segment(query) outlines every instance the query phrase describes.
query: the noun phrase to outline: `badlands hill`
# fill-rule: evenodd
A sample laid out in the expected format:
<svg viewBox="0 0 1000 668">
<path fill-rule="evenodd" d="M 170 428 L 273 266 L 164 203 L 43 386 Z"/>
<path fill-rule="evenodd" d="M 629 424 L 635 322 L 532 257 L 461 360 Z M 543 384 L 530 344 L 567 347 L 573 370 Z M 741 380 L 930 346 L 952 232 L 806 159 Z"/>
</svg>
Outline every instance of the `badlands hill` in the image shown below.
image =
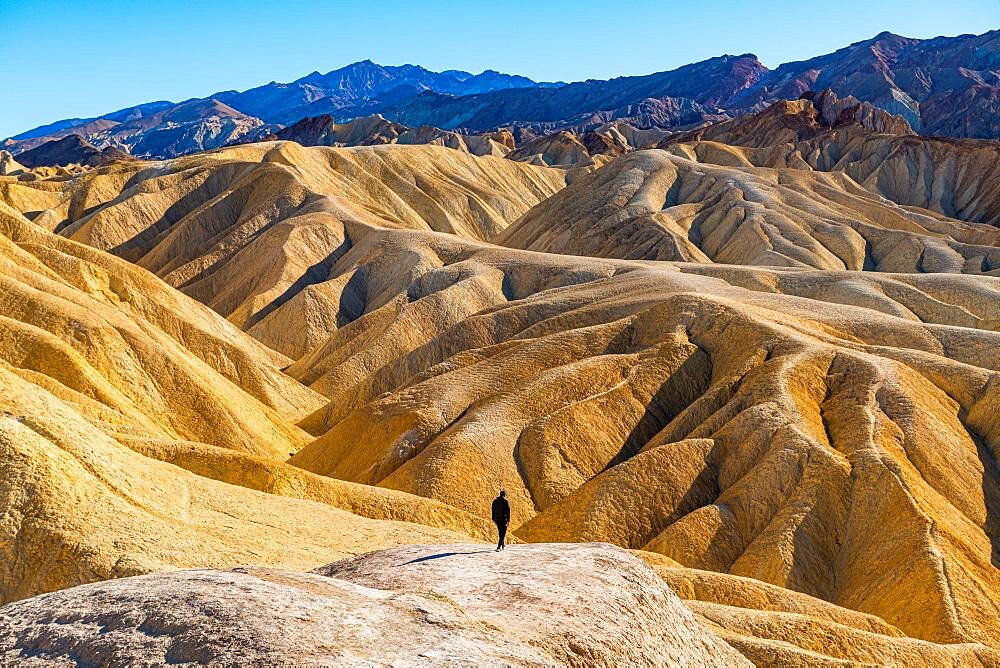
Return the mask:
<svg viewBox="0 0 1000 668">
<path fill-rule="evenodd" d="M 245 335 L 215 313 L 123 260 L 48 233 L 4 205 L 0 206 L 0 261 L 2 265 L 0 393 L 0 444 L 3 476 L 0 599 L 8 601 L 89 581 L 178 567 L 246 562 L 306 567 L 334 552 L 349 555 L 373 546 L 481 535 L 483 522 L 427 501 L 311 476 L 280 463 L 310 439 L 294 422 L 323 404 L 323 398 L 279 372 L 290 361 Z M 461 533 L 434 528 L 443 524 L 467 525 Z M 421 524 L 407 523 L 424 514 Z"/>
<path fill-rule="evenodd" d="M 68 604 L 88 629 L 100 600 L 123 610 L 163 609 L 157 592 L 179 585 L 213 598 L 228 583 L 284 597 L 306 587 L 322 600 L 351 600 L 398 626 L 411 602 L 384 613 L 371 589 L 402 590 L 420 579 L 380 580 L 361 564 L 304 577 L 256 567 L 305 570 L 341 557 L 400 544 L 489 540 L 489 504 L 500 486 L 509 492 L 515 541 L 601 541 L 636 551 L 715 637 L 755 663 L 997 664 L 1000 647 L 1000 365 L 1000 295 L 990 143 L 924 140 L 850 102 L 830 122 L 819 99 L 792 102 L 774 123 L 754 116 L 780 138 L 736 142 L 737 128 L 614 157 L 574 171 L 432 146 L 308 147 L 281 141 L 236 146 L 164 162 L 110 165 L 75 175 L 17 174 L 0 178 L 5 269 L 0 331 L 5 331 L 0 446 L 4 447 L 4 555 L 0 594 L 4 603 L 92 581 L 184 567 L 255 566 L 249 573 L 208 572 L 74 590 L 0 609 L 4 625 L 21 625 Z M 632 615 L 673 615 L 653 587 Z M 433 583 L 447 582 L 447 560 L 429 559 Z M 490 617 L 458 600 L 447 614 Z M 528 571 L 525 592 L 549 576 Z M 65 647 L 56 628 L 50 651 Z"/>
<path fill-rule="evenodd" d="M 363 280 L 331 282 L 335 264 L 346 256 L 363 232 L 375 228 L 432 230 L 471 239 L 487 239 L 564 185 L 565 173 L 497 158 L 478 159 L 468 153 L 432 146 L 384 146 L 339 150 L 323 147 L 304 148 L 291 142 L 253 144 L 195 156 L 153 168 L 140 163 L 93 171 L 71 181 L 10 181 L 0 185 L 5 197 L 33 216 L 35 224 L 94 247 L 112 252 L 154 272 L 170 284 L 209 306 L 268 345 L 295 358 L 324 340 L 330 332 L 395 294 L 366 294 Z M 396 272 L 418 271 L 425 262 L 416 254 L 393 268 L 391 259 L 369 282 L 397 281 Z"/>
<path fill-rule="evenodd" d="M 588 256 L 899 272 L 993 273 L 1000 268 L 998 225 L 1000 221 L 1000 143 L 914 137 L 905 121 L 852 99 L 840 100 L 826 91 L 816 97 L 776 103 L 764 111 L 688 133 L 671 135 L 658 144 L 663 150 L 634 152 L 583 178 L 529 212 L 495 239 L 499 244 L 526 249 Z"/>
</svg>

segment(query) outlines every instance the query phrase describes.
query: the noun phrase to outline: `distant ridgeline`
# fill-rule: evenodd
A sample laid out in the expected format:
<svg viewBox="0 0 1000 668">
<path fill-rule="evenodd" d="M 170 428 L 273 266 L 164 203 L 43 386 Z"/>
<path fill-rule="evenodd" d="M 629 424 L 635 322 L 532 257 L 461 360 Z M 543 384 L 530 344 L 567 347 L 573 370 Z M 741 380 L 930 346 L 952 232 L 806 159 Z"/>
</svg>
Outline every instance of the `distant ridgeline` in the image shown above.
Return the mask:
<svg viewBox="0 0 1000 668">
<path fill-rule="evenodd" d="M 656 74 L 572 83 L 540 83 L 524 77 L 488 71 L 475 75 L 460 71 L 432 72 L 416 65 L 382 66 L 366 60 L 321 75 L 318 71 L 286 85 L 274 82 L 246 91 L 222 91 L 205 98 L 179 102 L 158 101 L 117 111 L 95 118 L 61 120 L 8 138 L 1 147 L 15 156 L 74 134 L 99 151 L 110 148 L 141 158 L 169 158 L 228 145 L 282 137 L 280 130 L 311 118 L 313 126 L 375 116 L 396 125 L 395 135 L 415 130 L 400 143 L 440 143 L 460 149 L 456 135 L 491 133 L 489 139 L 478 139 L 472 153 L 493 153 L 496 130 L 507 129 L 517 148 L 544 135 L 566 130 L 580 133 L 616 127 L 685 131 L 761 110 L 776 101 L 796 99 L 808 92 L 830 89 L 839 97 L 851 96 L 903 118 L 916 133 L 935 137 L 1000 139 L 1000 30 L 982 34 L 916 40 L 886 32 L 831 53 L 769 70 L 752 54 L 721 56 Z M 323 139 L 326 144 L 395 143 L 378 132 L 345 142 Z M 47 152 L 47 165 L 66 158 L 65 146 Z M 87 154 L 92 163 L 109 160 Z"/>
</svg>

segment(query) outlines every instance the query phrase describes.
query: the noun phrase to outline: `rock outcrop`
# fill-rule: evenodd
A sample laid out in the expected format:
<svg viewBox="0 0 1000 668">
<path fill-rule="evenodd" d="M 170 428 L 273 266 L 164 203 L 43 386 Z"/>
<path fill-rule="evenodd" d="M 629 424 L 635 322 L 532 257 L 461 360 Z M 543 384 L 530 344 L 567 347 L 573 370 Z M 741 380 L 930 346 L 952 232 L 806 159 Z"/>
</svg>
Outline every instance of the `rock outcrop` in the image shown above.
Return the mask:
<svg viewBox="0 0 1000 668">
<path fill-rule="evenodd" d="M 15 175 L 26 171 L 25 167 L 16 161 L 9 151 L 4 150 L 0 152 L 0 176 Z"/>
<path fill-rule="evenodd" d="M 368 554 L 305 574 L 257 567 L 165 573 L 78 587 L 0 608 L 0 662 L 27 666 L 79 662 L 106 665 L 162 664 L 259 665 L 269 663 L 379 665 L 419 664 L 426 665 L 656 665 L 742 666 L 752 664 L 695 619 L 654 570 L 623 551 L 606 545 L 537 545 L 512 547 L 500 554 L 481 544 L 412 546 Z"/>
<path fill-rule="evenodd" d="M 913 135 L 911 128 L 902 116 L 890 114 L 867 102 L 860 102 L 852 97 L 838 98 L 834 92 L 828 89 L 818 93 L 806 92 L 799 99 L 774 103 L 759 112 L 716 123 L 691 131 L 671 134 L 658 145 L 662 149 L 674 144 L 701 141 L 712 141 L 731 145 L 761 148 L 807 141 L 834 130 L 866 136 L 875 134 L 892 135 Z"/>
<path fill-rule="evenodd" d="M 341 147 L 392 144 L 419 144 L 444 146 L 476 155 L 503 156 L 514 148 L 514 138 L 508 130 L 501 130 L 489 133 L 466 135 L 429 126 L 413 128 L 389 121 L 377 114 L 338 124 L 331 115 L 306 118 L 255 141 L 294 141 L 304 146 L 332 146 Z"/>
<path fill-rule="evenodd" d="M 71 134 L 64 138 L 49 142 L 27 151 L 18 154 L 17 159 L 22 165 L 31 168 L 47 166 L 65 166 L 74 164 L 89 167 L 98 167 L 119 162 L 127 162 L 135 159 L 127 153 L 114 147 L 100 149 L 76 134 Z"/>
</svg>

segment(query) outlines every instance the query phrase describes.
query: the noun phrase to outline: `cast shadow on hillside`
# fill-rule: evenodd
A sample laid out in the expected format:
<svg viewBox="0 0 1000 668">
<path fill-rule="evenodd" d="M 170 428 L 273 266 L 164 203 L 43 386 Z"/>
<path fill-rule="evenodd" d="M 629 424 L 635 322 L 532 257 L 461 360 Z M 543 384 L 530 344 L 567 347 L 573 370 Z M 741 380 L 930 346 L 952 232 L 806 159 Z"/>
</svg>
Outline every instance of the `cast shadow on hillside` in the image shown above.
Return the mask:
<svg viewBox="0 0 1000 668">
<path fill-rule="evenodd" d="M 480 554 L 494 551 L 492 547 L 488 547 L 490 548 L 479 551 L 455 552 L 444 552 L 425 556 L 400 564 L 402 566 L 437 559 L 460 555 Z"/>
<path fill-rule="evenodd" d="M 709 389 L 712 373 L 712 363 L 710 357 L 700 349 L 688 357 L 663 383 L 650 400 L 645 411 L 626 438 L 618 454 L 606 467 L 609 468 L 627 460 L 642 450 L 647 443 L 671 423 Z"/>
<path fill-rule="evenodd" d="M 984 530 L 991 544 L 991 562 L 994 567 L 1000 568 L 1000 466 L 991 448 L 979 437 L 973 439 L 977 447 L 977 454 L 983 466 L 982 490 L 986 514 L 984 525 Z"/>
<path fill-rule="evenodd" d="M 280 295 L 255 314 L 248 319 L 246 327 L 249 328 L 263 320 L 274 311 L 289 301 L 308 286 L 329 280 L 332 269 L 336 263 L 351 247 L 351 241 L 345 237 L 344 241 L 323 259 L 310 267 Z"/>
<path fill-rule="evenodd" d="M 147 253 L 172 230 L 174 226 L 195 210 L 213 198 L 213 194 L 204 192 L 203 188 L 196 188 L 181 196 L 163 212 L 155 222 L 140 230 L 134 235 L 108 250 L 113 254 L 136 263 L 141 257 Z M 117 197 L 108 202 L 95 205 L 74 216 L 72 223 L 68 219 L 54 231 L 60 235 L 63 229 L 104 208 L 108 208 L 121 201 L 125 201 L 130 196 L 129 189 L 148 177 L 146 170 L 140 170 L 125 185 Z"/>
</svg>

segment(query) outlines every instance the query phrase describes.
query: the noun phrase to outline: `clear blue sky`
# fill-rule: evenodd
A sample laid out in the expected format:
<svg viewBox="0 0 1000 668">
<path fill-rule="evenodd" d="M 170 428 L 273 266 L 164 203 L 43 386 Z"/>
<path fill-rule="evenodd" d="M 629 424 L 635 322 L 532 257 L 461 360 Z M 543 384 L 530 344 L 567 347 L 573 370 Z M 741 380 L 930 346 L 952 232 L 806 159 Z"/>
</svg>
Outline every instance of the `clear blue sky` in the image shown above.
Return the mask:
<svg viewBox="0 0 1000 668">
<path fill-rule="evenodd" d="M 314 70 L 327 71 L 367 57 L 381 64 L 416 63 L 432 69 L 499 70 L 540 80 L 577 80 L 661 71 L 724 53 L 756 53 L 767 67 L 828 52 L 886 30 L 913 37 L 981 33 L 1000 26 L 1000 0 L 837 0 L 830 2 L 783 0 L 768 3 L 707 0 L 693 2 L 540 0 L 499 3 L 425 0 L 355 2 L 296 0 L 0 0 L 0 138 L 63 118 L 95 116 L 138 103 L 160 99 L 179 100 L 228 89 L 245 89 L 274 80 L 291 81 Z"/>
</svg>

